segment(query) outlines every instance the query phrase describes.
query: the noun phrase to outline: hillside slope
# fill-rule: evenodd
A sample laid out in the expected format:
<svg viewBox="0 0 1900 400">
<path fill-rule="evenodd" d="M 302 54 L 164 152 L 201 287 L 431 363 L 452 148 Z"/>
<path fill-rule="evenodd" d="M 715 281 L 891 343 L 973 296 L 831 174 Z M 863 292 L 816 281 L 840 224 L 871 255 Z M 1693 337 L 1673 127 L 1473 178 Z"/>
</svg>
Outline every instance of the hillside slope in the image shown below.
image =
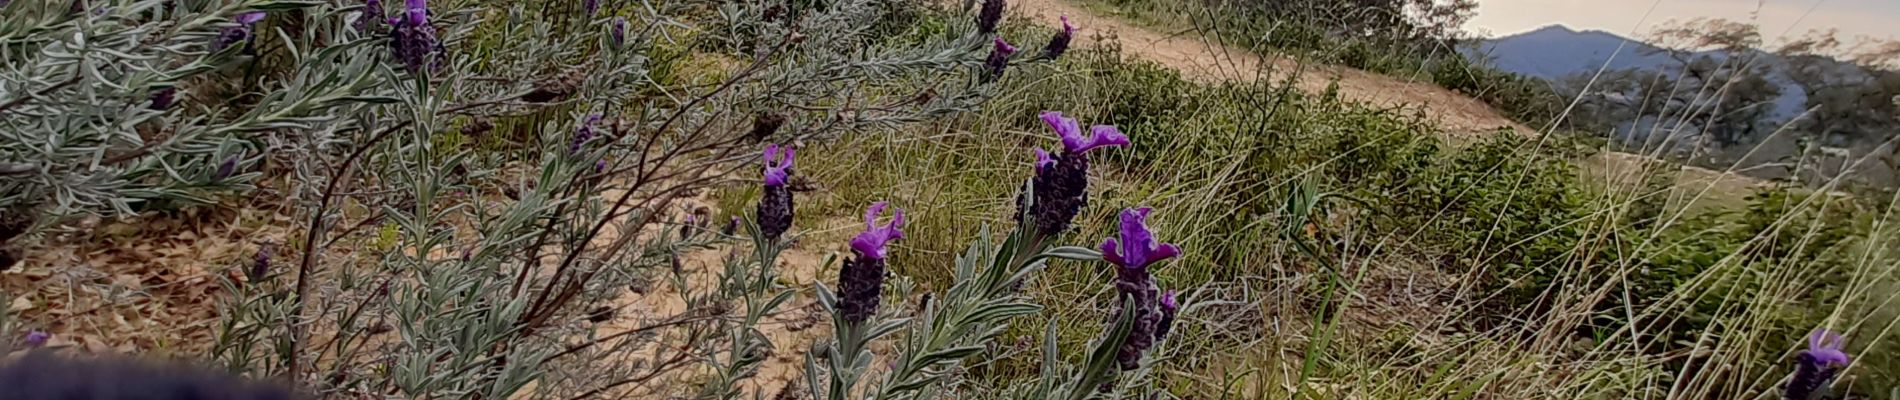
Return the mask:
<svg viewBox="0 0 1900 400">
<path fill-rule="evenodd" d="M 1126 54 L 1154 61 L 1181 71 L 1187 78 L 1204 82 L 1259 79 L 1262 63 L 1271 62 L 1272 79 L 1283 79 L 1290 74 L 1298 74 L 1297 88 L 1310 93 L 1317 93 L 1336 83 L 1343 98 L 1380 107 L 1403 108 L 1422 112 L 1452 138 L 1466 138 L 1508 128 L 1524 135 L 1537 135 L 1537 129 L 1515 122 L 1481 101 L 1427 82 L 1418 82 L 1341 66 L 1316 64 L 1280 57 L 1263 57 L 1245 49 L 1213 43 L 1205 37 L 1169 35 L 1116 18 L 1096 14 L 1066 0 L 1012 0 L 1008 6 L 1032 19 L 1059 28 L 1059 16 L 1068 16 L 1080 30 L 1078 46 L 1100 45 L 1096 41 L 1115 41 Z M 1735 173 L 1685 166 L 1679 184 L 1702 192 L 1694 203 L 1729 203 L 1735 201 L 1767 182 Z M 1613 181 L 1623 181 L 1638 171 L 1644 156 L 1607 152 L 1581 163 L 1591 175 Z"/>
</svg>

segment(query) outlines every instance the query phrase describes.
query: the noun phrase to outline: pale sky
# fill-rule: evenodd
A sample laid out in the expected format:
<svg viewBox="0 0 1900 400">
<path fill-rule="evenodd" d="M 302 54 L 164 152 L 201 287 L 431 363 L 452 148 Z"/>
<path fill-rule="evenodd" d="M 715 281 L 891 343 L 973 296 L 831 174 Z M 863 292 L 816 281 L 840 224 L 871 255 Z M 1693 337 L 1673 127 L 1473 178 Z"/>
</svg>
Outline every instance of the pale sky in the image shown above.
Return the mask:
<svg viewBox="0 0 1900 400">
<path fill-rule="evenodd" d="M 1558 23 L 1580 30 L 1592 29 L 1608 31 L 1642 40 L 1654 26 L 1672 19 L 1685 20 L 1696 17 L 1720 17 L 1741 21 L 1754 21 L 1760 24 L 1762 33 L 1771 45 L 1783 37 L 1798 37 L 1814 29 L 1838 28 L 1844 40 L 1865 36 L 1887 39 L 1900 39 L 1900 0 L 1479 0 L 1478 16 L 1466 27 L 1474 31 L 1488 32 L 1489 36 L 1504 36 Z"/>
</svg>

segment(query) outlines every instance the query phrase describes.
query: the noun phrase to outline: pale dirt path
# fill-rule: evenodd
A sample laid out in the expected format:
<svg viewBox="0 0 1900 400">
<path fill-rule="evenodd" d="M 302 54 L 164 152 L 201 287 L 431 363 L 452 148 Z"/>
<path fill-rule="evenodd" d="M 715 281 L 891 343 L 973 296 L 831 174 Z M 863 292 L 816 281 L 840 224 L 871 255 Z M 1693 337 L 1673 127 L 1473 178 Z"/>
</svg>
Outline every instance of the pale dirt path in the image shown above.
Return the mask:
<svg viewBox="0 0 1900 400">
<path fill-rule="evenodd" d="M 1205 82 L 1258 79 L 1264 59 L 1247 49 L 1220 45 L 1197 35 L 1170 35 L 1135 25 L 1115 17 L 1099 16 L 1066 0 L 1010 0 L 1008 6 L 1030 18 L 1059 28 L 1058 16 L 1067 15 L 1082 33 L 1077 43 L 1087 46 L 1092 41 L 1112 40 L 1118 42 L 1127 54 L 1157 62 L 1180 71 L 1189 79 Z M 1319 93 L 1337 81 L 1340 96 L 1346 99 L 1381 107 L 1421 110 L 1449 135 L 1466 136 L 1491 132 L 1501 128 L 1511 128 L 1527 135 L 1534 134 L 1536 130 L 1514 122 L 1480 101 L 1429 83 L 1415 82 L 1340 66 L 1306 63 L 1287 58 L 1271 57 L 1271 77 L 1277 81 L 1291 74 L 1298 74 L 1297 88 L 1310 93 Z"/>
</svg>

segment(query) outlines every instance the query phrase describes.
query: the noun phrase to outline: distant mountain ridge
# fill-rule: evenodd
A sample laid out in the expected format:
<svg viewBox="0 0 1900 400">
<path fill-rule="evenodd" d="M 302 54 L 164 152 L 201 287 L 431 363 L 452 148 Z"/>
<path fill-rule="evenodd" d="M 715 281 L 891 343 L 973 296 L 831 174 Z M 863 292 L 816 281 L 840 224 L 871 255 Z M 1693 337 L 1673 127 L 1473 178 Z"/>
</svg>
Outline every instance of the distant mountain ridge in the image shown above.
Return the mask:
<svg viewBox="0 0 1900 400">
<path fill-rule="evenodd" d="M 1482 41 L 1475 47 L 1464 49 L 1466 57 L 1487 62 L 1499 69 L 1524 75 L 1548 79 L 1555 79 L 1603 67 L 1607 60 L 1611 70 L 1634 69 L 1655 69 L 1675 63 L 1662 49 L 1637 40 L 1598 30 L 1577 31 L 1562 25 L 1551 25 L 1539 29 Z"/>
</svg>

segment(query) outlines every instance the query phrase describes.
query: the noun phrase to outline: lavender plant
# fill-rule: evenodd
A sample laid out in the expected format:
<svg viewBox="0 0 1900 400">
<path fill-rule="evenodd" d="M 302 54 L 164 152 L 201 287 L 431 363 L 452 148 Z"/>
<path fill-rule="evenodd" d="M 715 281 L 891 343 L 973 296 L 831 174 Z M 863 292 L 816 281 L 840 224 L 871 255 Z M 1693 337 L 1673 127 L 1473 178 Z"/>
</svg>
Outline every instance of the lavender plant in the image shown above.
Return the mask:
<svg viewBox="0 0 1900 400">
<path fill-rule="evenodd" d="M 1086 196 L 1086 164 L 1078 165 L 1059 183 L 1047 172 L 1060 163 L 1038 150 L 1037 173 L 1019 199 L 1024 217 L 1014 232 L 998 243 L 984 227 L 969 248 L 955 260 L 953 283 L 946 291 L 929 292 L 914 310 L 877 312 L 885 273 L 885 243 L 900 236 L 901 211 L 890 223 L 880 226 L 875 220 L 885 203 L 874 204 L 867 213 L 865 231 L 852 241 L 854 258 L 842 267 L 837 295 L 822 285 L 818 287 L 820 301 L 831 314 L 836 337 L 807 353 L 807 384 L 815 397 L 834 399 L 855 398 L 900 399 L 949 397 L 957 392 L 954 379 L 965 360 L 985 351 L 1015 318 L 1040 312 L 1043 308 L 1017 293 L 1018 286 L 1053 259 L 1109 262 L 1114 267 L 1119 306 L 1082 366 L 1064 365 L 1055 344 L 1054 320 L 1045 336 L 1043 378 L 1018 388 L 999 389 L 1020 398 L 1086 398 L 1104 393 L 1123 393 L 1118 388 L 1139 387 L 1138 380 L 1117 381 L 1124 372 L 1139 378 L 1151 364 L 1141 361 L 1171 329 L 1181 307 L 1172 291 L 1162 293 L 1147 270 L 1154 264 L 1181 254 L 1178 247 L 1158 241 L 1144 221 L 1152 209 L 1131 209 L 1121 212 L 1120 237 L 1104 240 L 1101 252 L 1081 247 L 1053 245 L 1060 230 L 1048 230 L 1039 218 L 1064 218 L 1064 214 L 1037 202 L 1044 198 L 1072 198 Z M 1097 147 L 1128 144 L 1112 127 L 1098 126 L 1093 137 L 1082 138 L 1074 122 L 1052 112 L 1042 114 L 1064 136 L 1066 158 Z M 876 385 L 859 389 L 858 384 L 875 369 L 868 343 L 895 336 L 896 348 Z M 1071 200 L 1065 218 L 1072 218 L 1079 205 Z M 1084 192 L 1051 196 L 1056 189 Z"/>
<path fill-rule="evenodd" d="M 368 60 L 346 57 L 345 51 L 322 51 L 274 41 L 300 32 L 287 32 L 267 22 L 268 16 L 294 10 L 309 11 L 314 2 L 269 0 L 196 2 L 148 1 L 79 2 L 42 0 L 22 0 L 0 4 L 0 42 L 8 43 L 0 53 L 0 62 L 8 66 L 0 75 L 0 186 L 0 212 L 32 215 L 40 227 L 56 226 L 61 217 L 80 215 L 121 216 L 164 205 L 206 203 L 220 192 L 249 190 L 262 154 L 285 132 L 338 123 L 345 113 L 394 100 L 369 92 L 382 81 Z M 284 47 L 290 58 L 279 79 L 261 79 L 254 50 L 260 40 Z M 228 98 L 235 91 L 250 95 Z M 74 11 L 75 3 L 90 7 Z"/>
</svg>

